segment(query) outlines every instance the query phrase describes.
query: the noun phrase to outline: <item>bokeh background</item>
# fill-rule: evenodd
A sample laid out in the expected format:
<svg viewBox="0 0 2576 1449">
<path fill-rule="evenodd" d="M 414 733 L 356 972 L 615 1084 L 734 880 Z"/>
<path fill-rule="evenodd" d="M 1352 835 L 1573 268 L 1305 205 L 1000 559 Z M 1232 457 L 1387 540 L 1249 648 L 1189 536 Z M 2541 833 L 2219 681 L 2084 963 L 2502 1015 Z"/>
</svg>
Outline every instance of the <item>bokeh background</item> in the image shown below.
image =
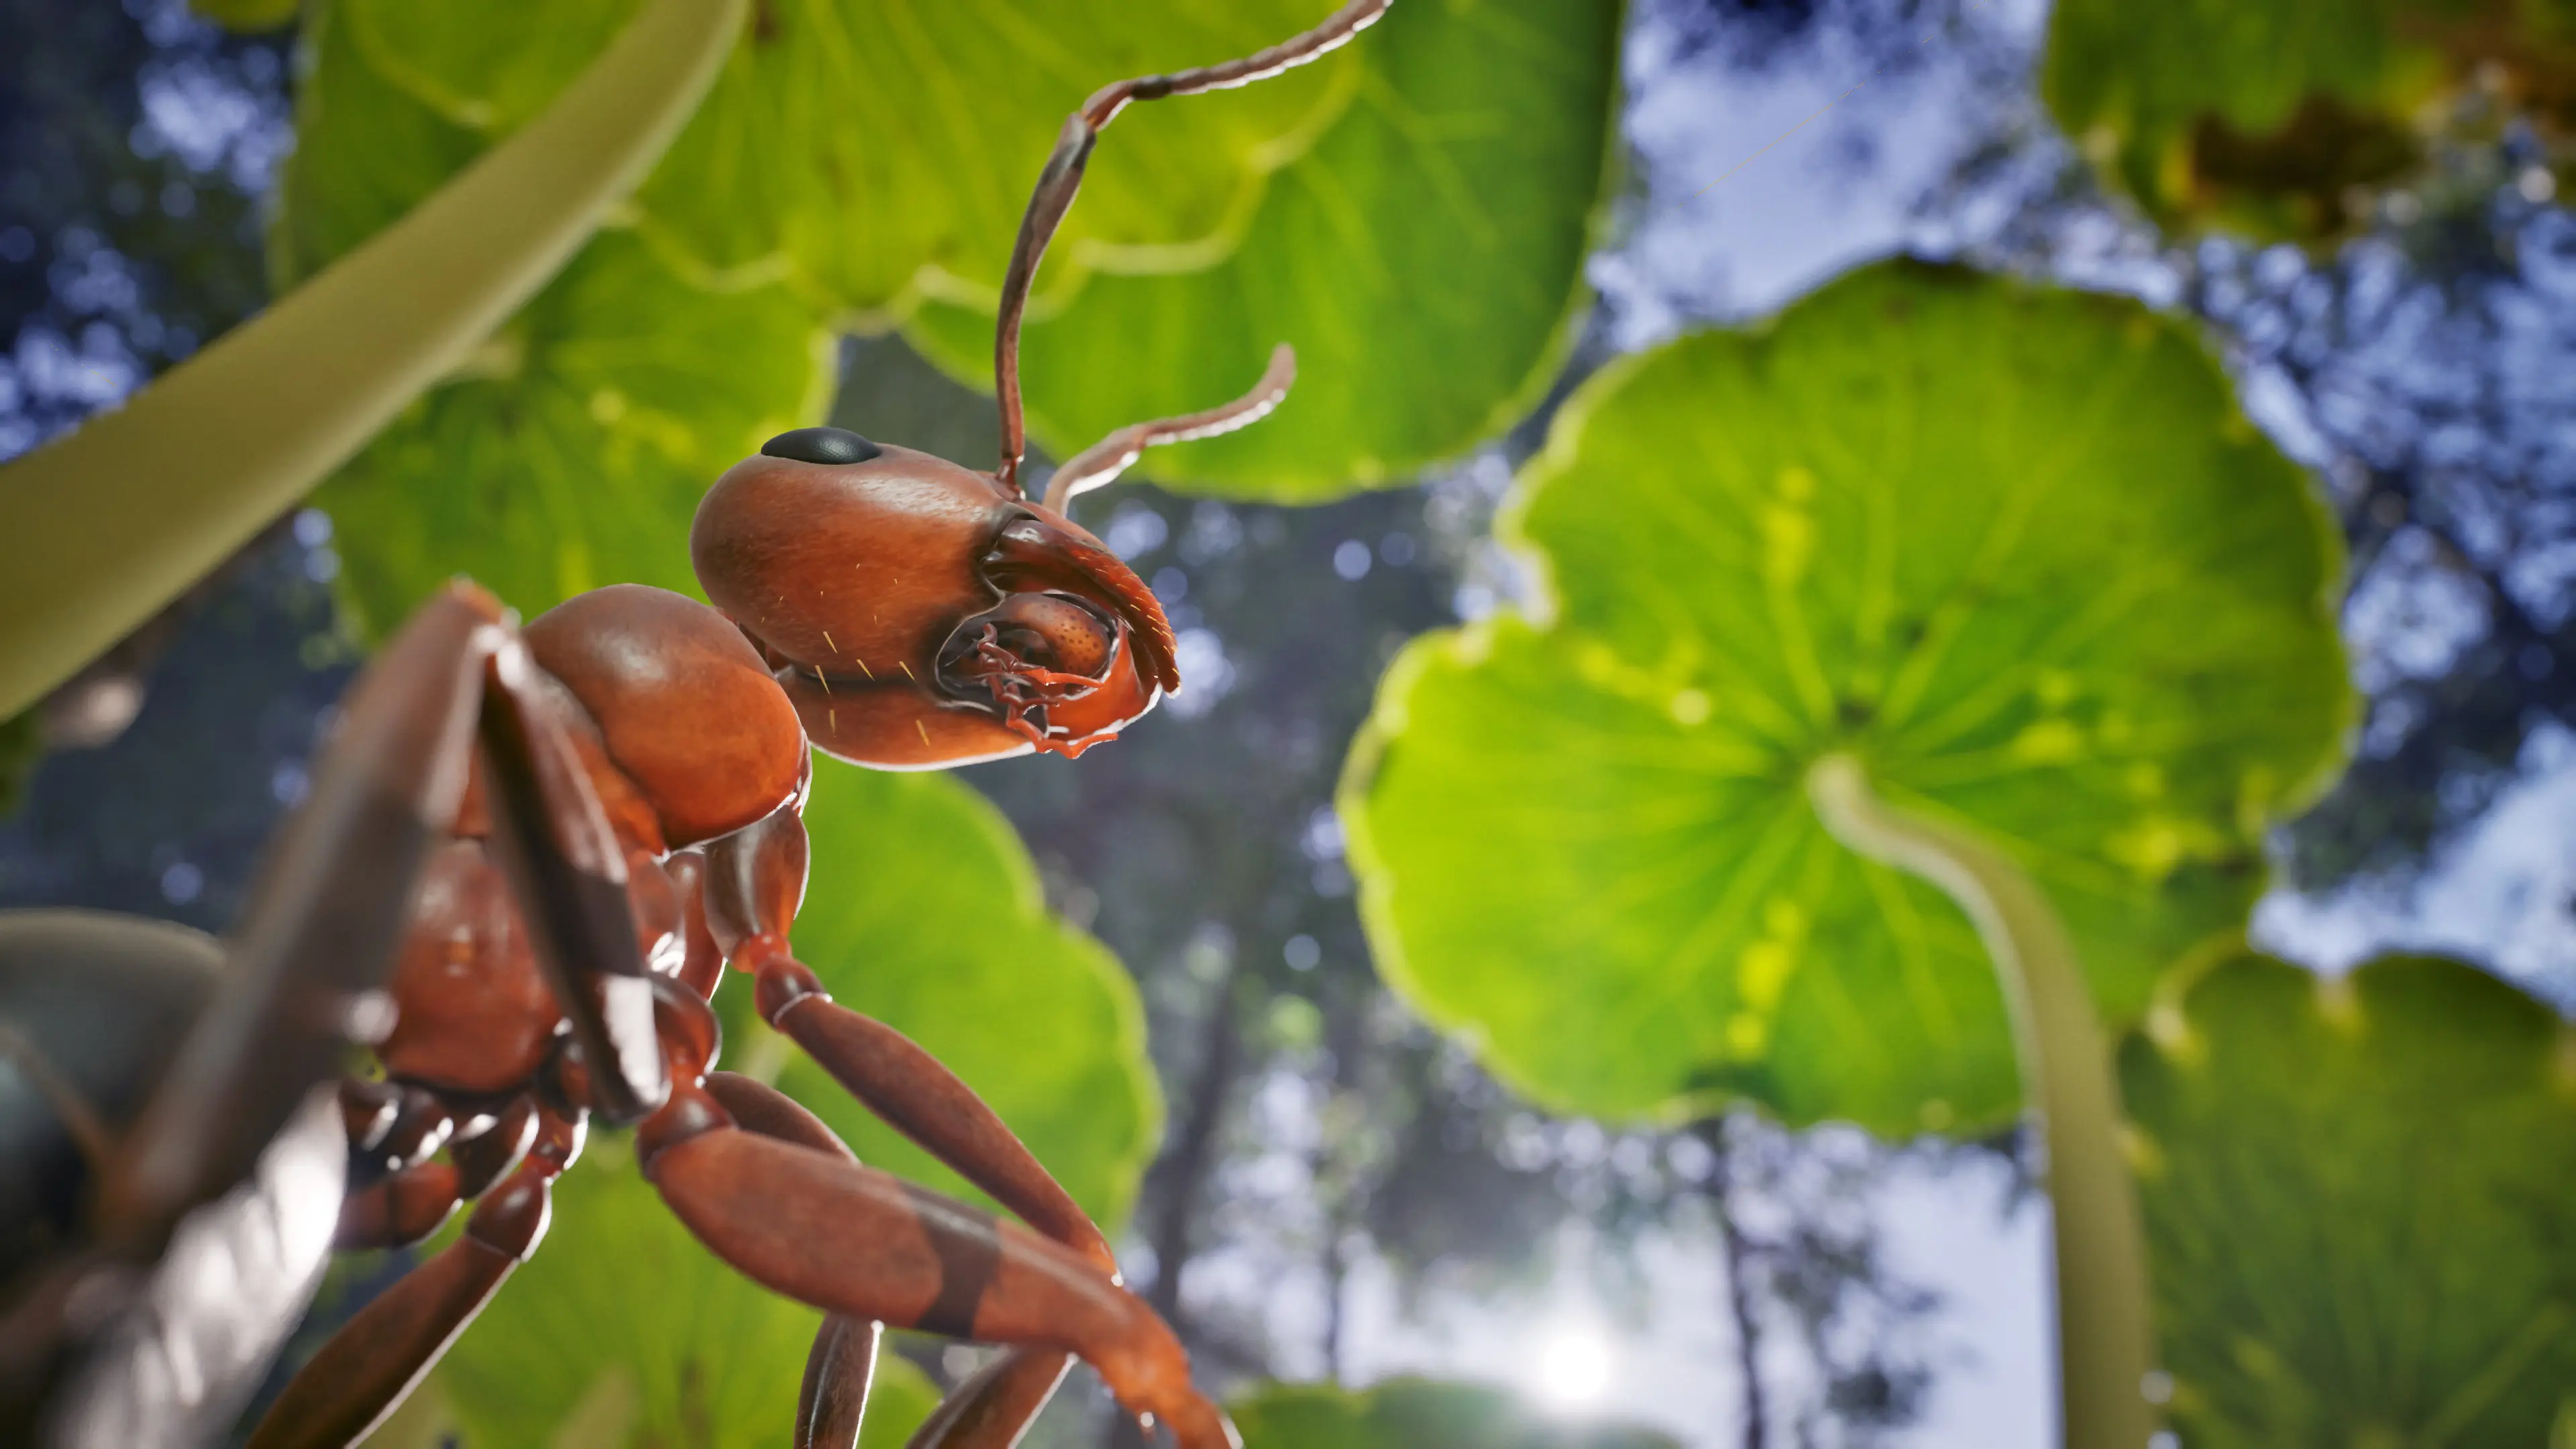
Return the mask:
<svg viewBox="0 0 2576 1449">
<path fill-rule="evenodd" d="M 2392 948 L 2442 949 L 2484 962 L 2562 1008 L 2576 1007 L 2576 483 L 2576 230 L 2534 136 L 2463 107 L 2420 184 L 2377 196 L 2338 248 L 2168 239 L 2104 186 L 2036 98 L 2043 0 L 1636 0 L 1621 43 L 1620 192 L 1585 273 L 1597 297 L 1551 399 L 1505 438 L 1405 485 L 1306 508 L 1218 502 L 1125 483 L 1085 504 L 1086 518 L 1155 587 L 1180 631 L 1189 692 L 1081 765 L 1023 759 L 964 772 L 1027 840 L 1054 910 L 1107 943 L 1140 983 L 1169 1121 L 1123 1246 L 1134 1278 L 1220 1382 L 1318 1378 L 1358 1386 L 1413 1372 L 1501 1384 L 1557 1415 L 1629 1418 L 1701 1446 L 2046 1444 L 2053 1427 L 2046 1218 L 2022 1135 L 1893 1146 L 1833 1125 L 1792 1134 L 1747 1111 L 1664 1132 L 1552 1116 L 1513 1097 L 1381 986 L 1362 936 L 1333 790 L 1381 672 L 1407 638 L 1524 600 L 1531 583 L 1490 537 L 1495 507 L 1567 389 L 1607 361 L 1695 327 L 1768 315 L 1854 265 L 1900 251 L 2134 295 L 2206 323 L 2258 424 L 2325 483 L 2352 550 L 2344 631 L 2368 710 L 2350 772 L 2269 844 L 2278 876 L 2256 915 L 2259 945 L 2325 972 Z M 262 201 L 292 143 L 292 37 L 224 35 L 172 0 L 0 0 L 0 459 L 115 402 L 263 303 Z M 225 928 L 361 649 L 336 612 L 333 519 L 302 510 L 28 721 L 47 746 L 0 825 L 0 903 L 94 905 Z M 834 423 L 970 461 L 992 448 L 990 405 L 887 336 L 843 345 Z M 1110 1442 L 1107 1403 L 1085 1386 L 1049 1412 L 1045 1444 Z M 934 1372 L 968 1362 L 915 1348 Z"/>
</svg>

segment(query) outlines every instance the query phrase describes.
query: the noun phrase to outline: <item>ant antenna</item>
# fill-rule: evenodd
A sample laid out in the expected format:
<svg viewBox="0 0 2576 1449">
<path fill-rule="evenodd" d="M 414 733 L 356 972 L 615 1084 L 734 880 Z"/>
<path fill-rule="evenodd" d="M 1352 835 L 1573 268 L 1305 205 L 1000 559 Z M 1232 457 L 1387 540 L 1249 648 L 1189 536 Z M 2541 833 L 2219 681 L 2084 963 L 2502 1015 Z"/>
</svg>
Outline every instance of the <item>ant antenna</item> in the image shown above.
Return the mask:
<svg viewBox="0 0 2576 1449">
<path fill-rule="evenodd" d="M 1230 63 L 1117 82 L 1096 92 L 1068 121 L 1034 188 L 1002 286 L 996 338 L 996 381 L 1001 415 L 1002 461 L 994 476 L 1006 489 L 1023 494 L 1018 475 L 1025 451 L 1025 430 L 1019 373 L 1018 343 L 1028 297 L 1039 261 L 1078 192 L 1087 162 L 1101 132 L 1129 103 L 1237 87 L 1274 76 L 1334 50 L 1380 18 L 1393 0 L 1353 0 L 1318 26 L 1287 41 Z M 1268 411 L 1268 405 L 1234 420 L 1237 427 Z M 1254 395 L 1259 398 L 1280 371 L 1275 359 L 1272 373 Z"/>
</svg>

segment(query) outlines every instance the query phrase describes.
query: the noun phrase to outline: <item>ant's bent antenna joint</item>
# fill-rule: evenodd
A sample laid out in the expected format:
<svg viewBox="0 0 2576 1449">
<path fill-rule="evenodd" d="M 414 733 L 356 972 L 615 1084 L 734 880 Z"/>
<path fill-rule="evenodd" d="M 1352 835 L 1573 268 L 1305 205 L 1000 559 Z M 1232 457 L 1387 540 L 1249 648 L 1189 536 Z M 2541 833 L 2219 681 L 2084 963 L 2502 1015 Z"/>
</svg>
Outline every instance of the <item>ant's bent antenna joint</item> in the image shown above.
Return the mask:
<svg viewBox="0 0 2576 1449">
<path fill-rule="evenodd" d="M 1117 82 L 1098 91 L 1068 120 L 1032 194 L 1002 285 L 996 339 L 996 379 L 1001 417 L 1002 459 L 995 476 L 1008 490 L 1021 491 L 1018 475 L 1025 451 L 1025 430 L 1019 373 L 1018 342 L 1027 301 L 1039 262 L 1078 192 L 1086 165 L 1101 132 L 1129 103 L 1237 87 L 1273 76 L 1334 50 L 1383 16 L 1393 0 L 1353 0 L 1317 27 L 1287 41 L 1230 63 Z M 1253 421 L 1276 405 L 1277 396 L 1255 405 L 1274 377 L 1282 377 L 1283 365 L 1276 357 L 1262 387 L 1241 403 L 1165 424 L 1137 425 L 1147 430 L 1187 424 L 1206 430 L 1146 437 L 1138 446 L 1229 429 L 1205 420 L 1233 414 L 1232 427 Z M 1128 429 L 1081 455 L 1095 464 L 1094 456 L 1137 429 Z M 1105 482 L 1134 458 L 1131 454 L 1093 482 Z M 1067 486 L 1060 473 L 1057 487 L 1068 494 L 1085 485 L 1079 479 Z"/>
<path fill-rule="evenodd" d="M 1291 345 L 1282 342 L 1275 349 L 1263 376 L 1250 392 L 1233 402 L 1197 413 L 1126 426 L 1065 462 L 1051 478 L 1043 506 L 1061 515 L 1073 497 L 1114 480 L 1149 447 L 1165 443 L 1195 440 L 1232 432 L 1264 418 L 1285 398 L 1296 376 L 1295 352 Z"/>
</svg>

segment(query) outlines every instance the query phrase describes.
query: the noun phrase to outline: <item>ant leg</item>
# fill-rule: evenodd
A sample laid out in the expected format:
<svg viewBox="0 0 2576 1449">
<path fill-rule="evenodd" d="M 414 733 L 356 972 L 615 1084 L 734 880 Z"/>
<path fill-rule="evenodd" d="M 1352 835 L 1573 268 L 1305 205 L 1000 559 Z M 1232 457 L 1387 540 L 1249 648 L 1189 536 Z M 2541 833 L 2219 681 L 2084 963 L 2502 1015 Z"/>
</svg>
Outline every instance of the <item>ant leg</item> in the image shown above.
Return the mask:
<svg viewBox="0 0 2576 1449">
<path fill-rule="evenodd" d="M 1026 448 L 1017 348 L 1028 298 L 1039 262 L 1078 192 L 1088 160 L 1101 132 L 1131 101 L 1183 96 L 1245 85 L 1299 66 L 1341 46 L 1384 14 L 1392 0 L 1353 0 L 1318 26 L 1283 43 L 1230 63 L 1117 82 L 1095 93 L 1068 121 L 1034 188 L 1001 289 L 996 337 L 996 380 L 1001 412 L 1002 458 L 995 476 L 1006 489 L 1019 491 L 1018 473 Z"/>
<path fill-rule="evenodd" d="M 344 1449 L 367 1435 L 401 1402 L 543 1237 L 549 1216 L 551 1184 L 578 1154 L 584 1131 L 582 1120 L 541 1113 L 538 1140 L 519 1169 L 477 1205 L 459 1239 L 408 1274 L 354 1315 L 293 1378 L 249 1438 L 249 1449 Z"/>
<path fill-rule="evenodd" d="M 35 1286 L 1 1328 L 35 1327 L 46 1344 L 97 1341 L 60 1411 L 98 1442 L 157 1443 L 204 1437 L 191 1425 L 249 1386 L 301 1311 L 326 1260 L 347 1152 L 326 1094 L 352 1038 L 370 1038 L 389 1024 L 383 991 L 424 858 L 457 816 L 472 759 L 485 658 L 505 635 L 501 608 L 483 592 L 458 585 L 430 600 L 388 643 L 343 702 L 341 724 L 319 758 L 310 799 L 276 836 L 242 920 L 224 950 L 226 968 L 99 1174 L 90 1198 L 91 1249 Z M 56 1295 L 86 1281 L 107 1285 L 82 1303 Z M 130 1271 L 103 1277 L 90 1270 L 110 1264 Z M 0 1369 L 15 1356 L 0 1342 Z"/>
<path fill-rule="evenodd" d="M 349 1037 L 382 1028 L 382 998 L 374 996 L 390 973 L 416 879 L 429 850 L 454 818 L 465 787 L 486 655 L 500 638 L 502 611 L 488 595 L 459 584 L 435 597 L 387 644 L 344 702 L 342 720 L 317 769 L 310 799 L 282 831 L 229 948 L 227 983 L 190 1030 L 101 1186 L 101 1235 L 151 1237 L 180 1212 L 239 1181 L 315 1083 L 336 1077 Z"/>
<path fill-rule="evenodd" d="M 458 1169 L 460 1194 L 468 1200 L 479 1198 L 506 1174 L 517 1167 L 534 1146 L 542 1123 L 534 1097 L 523 1094 L 495 1116 L 487 1128 L 451 1143 L 448 1154 Z"/>
<path fill-rule="evenodd" d="M 349 1194 L 343 1201 L 332 1245 L 335 1251 L 407 1247 L 425 1240 L 439 1230 L 465 1198 L 457 1167 L 450 1161 L 429 1161 L 393 1173 Z"/>
<path fill-rule="evenodd" d="M 915 1449 L 1010 1449 L 1046 1403 L 1072 1362 L 1064 1353 L 1017 1348 L 984 1369 L 957 1390 L 908 1442 Z M 800 1396 L 795 1449 L 846 1449 L 856 1441 L 879 1348 L 882 1324 L 828 1313 L 816 1336 Z M 796 1101 L 752 1079 L 723 1071 L 708 1074 L 704 1087 L 744 1131 L 805 1146 L 856 1166 L 856 1157 L 826 1125 Z"/>
<path fill-rule="evenodd" d="M 819 1326 L 802 1380 L 795 1424 L 794 1449 L 850 1449 L 857 1444 L 881 1346 L 883 1324 L 874 1320 L 828 1312 Z"/>
<path fill-rule="evenodd" d="M 1234 402 L 1194 414 L 1125 426 L 1061 465 L 1051 479 L 1043 506 L 1062 515 L 1074 496 L 1114 480 L 1139 457 L 1146 447 L 1205 438 L 1232 432 L 1265 418 L 1285 398 L 1295 379 L 1295 349 L 1284 342 L 1275 348 L 1267 370 L 1252 390 Z"/>
<path fill-rule="evenodd" d="M 794 1443 L 796 1449 L 848 1449 L 856 1443 L 872 1383 L 883 1330 L 879 1322 L 828 1312 L 817 1332 L 801 1386 Z M 830 1128 L 796 1101 L 755 1079 L 721 1071 L 707 1074 L 703 1086 L 744 1131 L 807 1148 L 854 1166 L 858 1159 Z"/>
<path fill-rule="evenodd" d="M 1170 1422 L 1185 1449 L 1235 1449 L 1237 1442 L 1222 1414 L 1191 1385 L 1186 1352 L 1149 1306 L 1106 1279 L 1093 1260 L 1021 1226 L 874 1170 L 746 1131 L 703 1089 L 681 1086 L 638 1134 L 637 1149 L 644 1173 L 691 1232 L 739 1271 L 767 1287 L 830 1312 L 953 1336 L 1076 1353 L 1092 1364 L 1128 1412 Z"/>
<path fill-rule="evenodd" d="M 791 1039 L 869 1109 L 1046 1236 L 1084 1256 L 1112 1285 L 1120 1281 L 1115 1255 L 1100 1229 L 980 1096 L 935 1057 L 890 1026 L 836 1004 L 775 936 L 754 937 L 737 961 L 758 975 L 756 1003 L 765 1021 Z"/>
<path fill-rule="evenodd" d="M 983 1368 L 944 1400 L 907 1442 L 906 1449 L 1012 1449 L 1050 1399 L 1071 1366 L 1074 1357 L 1062 1352 L 1023 1347 L 1010 1349 Z"/>
<path fill-rule="evenodd" d="M 630 915 L 626 858 L 567 730 L 563 712 L 578 707 L 541 672 L 513 632 L 489 654 L 479 726 L 489 792 L 492 856 L 508 879 L 537 961 L 567 1015 L 587 1073 L 590 1108 L 615 1125 L 638 1121 L 661 1103 L 669 1087 L 654 1019 L 652 981 Z"/>
<path fill-rule="evenodd" d="M 709 845 L 705 870 L 705 915 L 736 969 L 755 975 L 762 1019 L 793 1040 L 863 1104 L 1039 1231 L 1090 1257 L 1113 1282 L 1119 1274 L 1114 1254 L 1100 1230 L 983 1100 L 939 1061 L 893 1028 L 837 1005 L 787 949 L 783 935 L 805 890 L 808 837 L 795 809 L 784 808 L 759 823 Z"/>
<path fill-rule="evenodd" d="M 427 1160 L 427 1153 L 439 1143 L 415 1138 L 406 1151 L 401 1127 L 374 1134 L 378 1140 L 353 1139 L 352 1178 L 356 1185 L 343 1204 L 333 1247 L 341 1251 L 413 1246 L 433 1235 L 461 1203 L 477 1199 L 519 1164 L 534 1143 L 540 1123 L 533 1098 L 522 1095 L 474 1134 L 447 1143 L 447 1160 Z M 446 1109 L 433 1106 L 443 1127 L 438 1136 L 445 1137 Z"/>
</svg>

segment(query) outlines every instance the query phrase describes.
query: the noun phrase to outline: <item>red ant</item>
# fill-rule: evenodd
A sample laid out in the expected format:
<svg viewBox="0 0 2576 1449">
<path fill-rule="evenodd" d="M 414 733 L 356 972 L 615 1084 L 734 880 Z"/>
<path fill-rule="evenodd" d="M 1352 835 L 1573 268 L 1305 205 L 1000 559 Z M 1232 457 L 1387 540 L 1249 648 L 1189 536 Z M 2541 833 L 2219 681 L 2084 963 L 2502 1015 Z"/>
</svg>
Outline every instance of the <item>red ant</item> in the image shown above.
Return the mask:
<svg viewBox="0 0 2576 1449">
<path fill-rule="evenodd" d="M 372 1040 L 384 1079 L 344 1081 L 339 1098 L 353 1163 L 337 1241 L 346 1248 L 417 1244 L 472 1200 L 464 1233 L 358 1312 L 287 1387 L 250 1439 L 256 1449 L 349 1445 L 384 1419 L 543 1236 L 552 1182 L 579 1154 L 588 1118 L 636 1125 L 640 1168 L 698 1240 L 754 1281 L 824 1310 L 795 1430 L 798 1446 L 852 1445 L 884 1324 L 1012 1346 L 944 1403 L 914 1444 L 1012 1444 L 1078 1355 L 1141 1422 L 1169 1424 L 1185 1449 L 1224 1449 L 1237 1441 L 1168 1326 L 1122 1283 L 1102 1232 L 970 1087 L 893 1029 L 835 1004 L 786 942 L 807 881 L 804 806 L 813 749 L 879 769 L 939 768 L 1041 750 L 1074 756 L 1138 719 L 1178 685 L 1172 632 L 1150 589 L 1064 510 L 1073 495 L 1117 476 L 1147 446 L 1241 428 L 1277 406 L 1294 372 L 1284 345 L 1253 392 L 1221 409 L 1123 429 L 1060 467 L 1042 503 L 1025 496 L 1017 339 L 1035 270 L 1078 189 L 1097 135 L 1128 103 L 1243 85 L 1319 57 L 1377 20 L 1391 0 L 1354 0 L 1306 34 L 1233 63 L 1111 84 L 1072 115 L 1032 194 L 1002 288 L 995 348 L 1003 457 L 990 475 L 831 427 L 786 432 L 720 477 L 699 507 L 690 551 L 713 609 L 671 592 L 622 584 L 575 597 L 519 629 L 496 599 L 460 581 L 415 613 L 364 675 L 232 946 L 234 974 L 116 1141 L 54 1078 L 40 1084 L 93 1162 L 98 1243 L 140 1243 L 237 1181 L 335 1059 L 349 1007 L 390 972 L 391 1023 Z M 869 1107 L 1017 1215 L 1011 1222 L 863 1166 L 812 1113 L 757 1081 L 718 1070 L 713 992 L 728 966 L 755 978 L 757 1010 Z"/>
</svg>

